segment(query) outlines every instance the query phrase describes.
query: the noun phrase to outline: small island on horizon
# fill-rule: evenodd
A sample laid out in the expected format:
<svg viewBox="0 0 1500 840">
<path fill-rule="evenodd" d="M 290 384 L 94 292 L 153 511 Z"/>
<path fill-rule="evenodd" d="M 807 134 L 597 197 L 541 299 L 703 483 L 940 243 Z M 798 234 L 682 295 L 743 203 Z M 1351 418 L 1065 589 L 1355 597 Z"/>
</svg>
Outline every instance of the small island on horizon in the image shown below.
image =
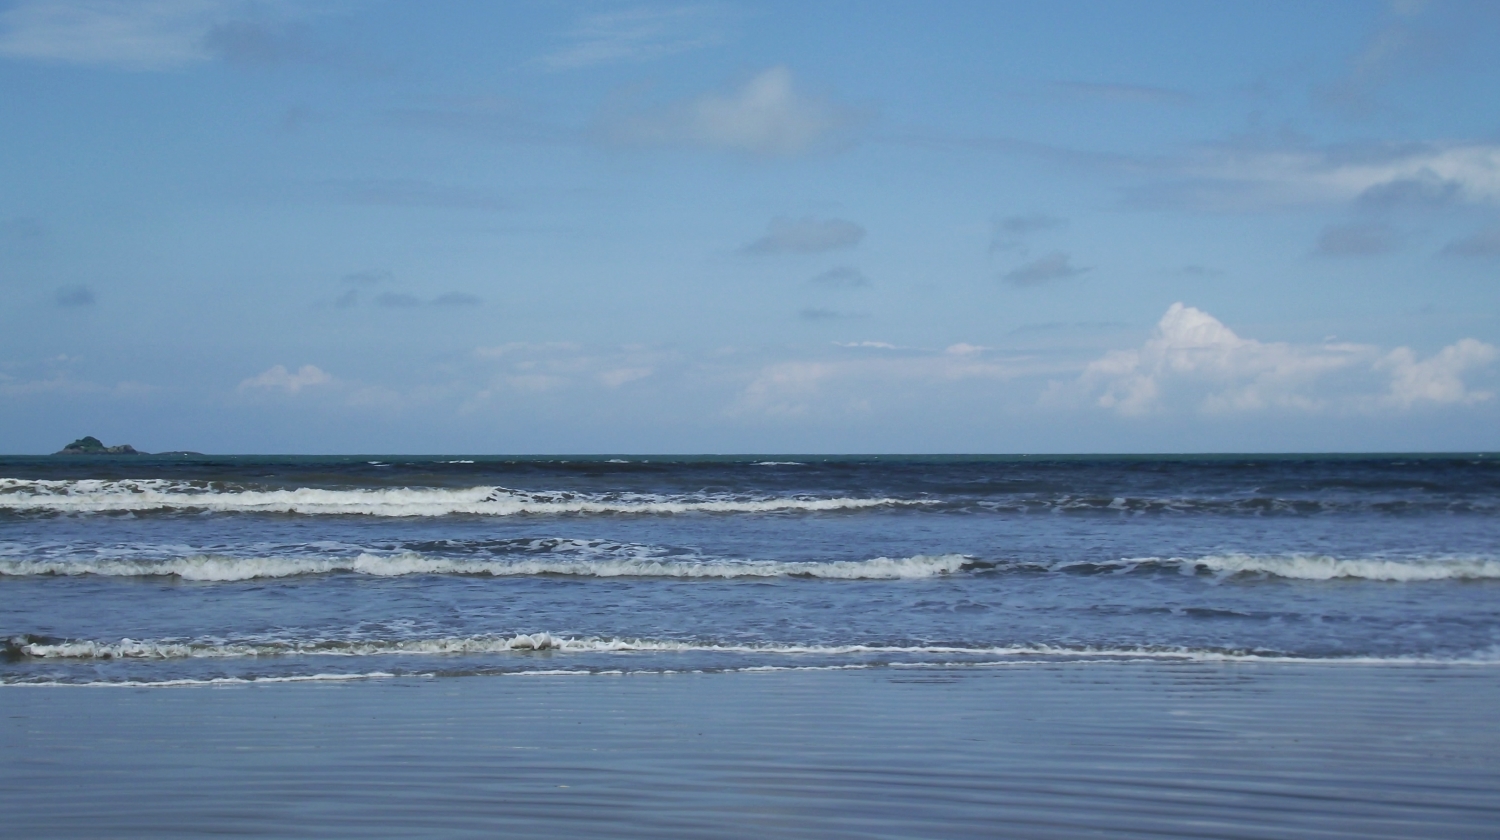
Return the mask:
<svg viewBox="0 0 1500 840">
<path fill-rule="evenodd" d="M 99 439 L 92 436 L 86 436 L 73 441 L 55 454 L 60 455 L 144 455 L 149 453 L 142 452 L 127 444 L 111 446 L 105 446 Z"/>
<path fill-rule="evenodd" d="M 142 456 L 154 454 L 135 449 L 132 445 L 124 444 L 109 446 L 104 445 L 98 438 L 91 436 L 86 436 L 73 441 L 53 455 L 135 455 Z M 164 456 L 201 455 L 202 453 L 187 451 L 172 451 L 170 452 L 153 453 L 158 457 Z"/>
</svg>

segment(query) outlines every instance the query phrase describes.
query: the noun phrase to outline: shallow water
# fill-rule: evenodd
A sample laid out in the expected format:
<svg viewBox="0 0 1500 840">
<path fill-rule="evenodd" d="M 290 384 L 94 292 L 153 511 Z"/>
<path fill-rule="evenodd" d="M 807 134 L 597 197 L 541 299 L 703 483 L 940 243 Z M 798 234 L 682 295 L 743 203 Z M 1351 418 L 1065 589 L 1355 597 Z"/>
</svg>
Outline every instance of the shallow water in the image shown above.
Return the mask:
<svg viewBox="0 0 1500 840">
<path fill-rule="evenodd" d="M 1500 672 L 1473 667 L 1240 663 L 1072 663 L 979 668 L 561 677 L 432 678 L 176 689 L 13 687 L 0 693 L 0 800 L 8 835 L 42 838 L 234 835 L 252 837 L 950 837 L 1490 838 L 1500 818 L 1500 729 L 1493 724 Z"/>
</svg>

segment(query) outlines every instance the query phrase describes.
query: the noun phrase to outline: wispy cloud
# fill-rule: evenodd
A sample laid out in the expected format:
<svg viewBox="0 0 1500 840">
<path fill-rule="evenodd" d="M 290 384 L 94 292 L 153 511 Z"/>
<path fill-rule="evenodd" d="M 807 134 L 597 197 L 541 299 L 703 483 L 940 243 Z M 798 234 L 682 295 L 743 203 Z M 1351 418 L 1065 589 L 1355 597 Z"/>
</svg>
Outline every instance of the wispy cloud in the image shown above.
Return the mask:
<svg viewBox="0 0 1500 840">
<path fill-rule="evenodd" d="M 1190 104 L 1194 99 L 1190 94 L 1178 90 L 1153 86 L 1110 83 L 1067 82 L 1054 82 L 1051 86 L 1054 90 L 1076 96 L 1129 104 L 1182 105 Z"/>
<path fill-rule="evenodd" d="M 875 349 L 880 353 L 846 353 L 834 358 L 779 361 L 760 367 L 727 410 L 731 416 L 795 417 L 817 413 L 859 411 L 869 411 L 871 397 L 891 393 L 893 388 L 925 388 L 968 380 L 1006 380 L 1047 370 L 1047 366 L 1030 359 L 992 357 L 985 348 L 965 344 L 955 345 L 942 351 L 902 349 L 883 342 L 858 342 L 839 346 L 856 350 Z"/>
<path fill-rule="evenodd" d="M 817 219 L 809 217 L 800 219 L 779 217 L 772 220 L 765 235 L 745 245 L 741 250 L 744 254 L 759 255 L 790 254 L 809 254 L 851 248 L 858 244 L 865 236 L 865 229 L 858 224 L 842 219 Z"/>
<path fill-rule="evenodd" d="M 1128 192 L 1129 203 L 1150 207 L 1230 211 L 1358 202 L 1365 206 L 1430 206 L 1454 203 L 1491 204 L 1500 202 L 1500 143 L 1422 143 L 1418 144 L 1365 144 L 1334 147 L 1242 145 L 1204 146 L 1182 158 L 1139 162 L 1133 166 L 1151 179 Z"/>
<path fill-rule="evenodd" d="M 514 393 L 534 394 L 603 387 L 611 391 L 618 391 L 658 375 L 664 367 L 674 367 L 678 361 L 671 351 L 639 346 L 589 348 L 570 342 L 529 343 L 512 342 L 506 344 L 476 348 L 472 354 L 486 372 L 487 381 L 468 402 L 468 411 Z"/>
<path fill-rule="evenodd" d="M 724 41 L 728 12 L 723 6 L 702 4 L 671 7 L 642 7 L 612 11 L 584 16 L 568 35 L 569 44 L 539 59 L 539 65 L 554 71 L 579 69 L 603 64 L 646 61 L 716 45 Z"/>
<path fill-rule="evenodd" d="M 463 308 L 477 306 L 483 303 L 482 298 L 472 294 L 460 292 L 451 292 L 440 295 L 429 300 L 405 293 L 387 292 L 377 296 L 374 301 L 380 306 L 388 308 L 407 309 L 433 306 L 443 308 Z"/>
<path fill-rule="evenodd" d="M 1331 83 L 1315 91 L 1315 101 L 1347 116 L 1364 117 L 1381 110 L 1381 92 L 1394 78 L 1411 76 L 1447 59 L 1443 37 L 1438 31 L 1423 26 L 1415 19 L 1426 9 L 1424 4 L 1405 2 L 1388 6 L 1392 18 L 1373 32 L 1363 46 L 1350 60 L 1344 73 Z"/>
<path fill-rule="evenodd" d="M 1018 286 L 1036 286 L 1080 275 L 1093 268 L 1074 266 L 1068 253 L 1054 252 L 1035 260 L 1024 264 L 1002 275 L 1003 281 Z"/>
<path fill-rule="evenodd" d="M 871 285 L 869 278 L 857 268 L 846 266 L 840 266 L 825 271 L 811 278 L 808 284 L 828 288 L 859 288 Z"/>
<path fill-rule="evenodd" d="M 132 70 L 170 69 L 217 58 L 258 63 L 311 56 L 309 50 L 289 34 L 294 20 L 319 13 L 322 3 L 253 2 L 249 0 L 22 0 L 0 14 L 0 57 L 115 67 Z"/>
<path fill-rule="evenodd" d="M 367 269 L 346 274 L 341 278 L 342 282 L 366 287 L 389 281 L 394 277 L 391 271 L 382 269 Z"/>
<path fill-rule="evenodd" d="M 1066 224 L 1065 220 L 1039 213 L 1015 215 L 993 220 L 990 248 L 991 253 L 1007 250 L 1024 249 L 1029 235 L 1042 231 L 1059 228 Z"/>
<path fill-rule="evenodd" d="M 392 292 L 381 293 L 376 298 L 376 303 L 382 307 L 391 308 L 414 308 L 422 305 L 422 300 L 411 294 Z"/>
<path fill-rule="evenodd" d="M 243 380 L 237 388 L 241 391 L 277 391 L 295 395 L 304 389 L 328 384 L 334 381 L 332 377 L 315 365 L 304 365 L 293 373 L 285 365 L 276 365 L 257 375 Z"/>
<path fill-rule="evenodd" d="M 761 72 L 732 91 L 707 93 L 689 100 L 647 110 L 617 110 L 606 115 L 602 125 L 606 135 L 617 142 L 651 145 L 685 145 L 744 153 L 762 157 L 792 156 L 830 148 L 863 119 L 857 111 L 799 91 L 789 68 L 777 66 Z"/>
</svg>

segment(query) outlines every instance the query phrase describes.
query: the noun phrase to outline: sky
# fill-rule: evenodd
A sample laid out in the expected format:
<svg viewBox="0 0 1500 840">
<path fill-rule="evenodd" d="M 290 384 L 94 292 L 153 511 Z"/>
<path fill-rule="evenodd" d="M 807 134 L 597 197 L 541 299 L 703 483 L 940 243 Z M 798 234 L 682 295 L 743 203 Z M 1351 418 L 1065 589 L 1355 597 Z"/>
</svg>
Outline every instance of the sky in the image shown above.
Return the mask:
<svg viewBox="0 0 1500 840">
<path fill-rule="evenodd" d="M 424 3 L 264 0 L 0 1 L 0 452 L 48 453 L 85 434 L 143 449 L 238 453 L 1012 453 L 1500 450 L 1500 5 L 1484 2 L 985 2 Z"/>
</svg>

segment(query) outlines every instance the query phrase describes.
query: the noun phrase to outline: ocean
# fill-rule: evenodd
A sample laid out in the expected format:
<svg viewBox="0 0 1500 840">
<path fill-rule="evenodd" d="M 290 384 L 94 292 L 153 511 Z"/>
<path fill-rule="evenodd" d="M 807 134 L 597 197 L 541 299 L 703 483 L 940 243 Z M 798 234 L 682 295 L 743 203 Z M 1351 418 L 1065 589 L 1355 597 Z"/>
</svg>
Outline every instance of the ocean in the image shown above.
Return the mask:
<svg viewBox="0 0 1500 840">
<path fill-rule="evenodd" d="M 2 806 L 33 837 L 230 832 L 256 836 L 491 836 L 834 836 L 1491 836 L 1500 815 L 1500 456 L 1478 455 L 513 457 L 0 457 L 0 709 L 6 716 Z M 94 805 L 59 805 L 71 779 Z M 525 796 L 479 795 L 482 780 Z"/>
</svg>

